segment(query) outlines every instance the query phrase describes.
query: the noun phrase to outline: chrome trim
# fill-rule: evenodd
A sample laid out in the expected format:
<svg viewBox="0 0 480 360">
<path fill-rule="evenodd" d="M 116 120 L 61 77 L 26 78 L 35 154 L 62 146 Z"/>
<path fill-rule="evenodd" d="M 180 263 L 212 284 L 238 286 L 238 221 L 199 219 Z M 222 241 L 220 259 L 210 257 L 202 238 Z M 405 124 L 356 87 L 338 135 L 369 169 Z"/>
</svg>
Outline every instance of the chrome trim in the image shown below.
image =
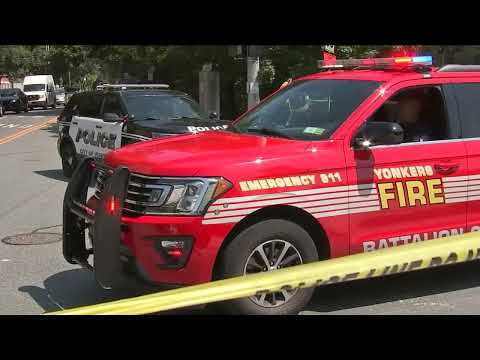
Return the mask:
<svg viewBox="0 0 480 360">
<path fill-rule="evenodd" d="M 405 143 L 393 145 L 380 145 L 372 146 L 367 149 L 369 149 L 374 150 L 372 149 L 391 148 L 401 147 L 414 146 L 421 146 L 433 144 L 440 144 L 449 143 L 462 142 L 467 141 L 473 139 L 451 139 L 447 140 L 441 140 L 431 141 L 415 142 Z M 359 151 L 358 150 L 351 147 L 352 150 L 357 151 Z M 480 137 L 475 139 L 480 140 Z"/>
<path fill-rule="evenodd" d="M 127 190 L 127 193 L 134 195 L 146 196 L 150 196 L 150 193 L 141 193 L 129 190 Z"/>
<path fill-rule="evenodd" d="M 142 184 L 137 183 L 133 182 L 129 182 L 129 185 L 136 187 L 148 189 L 162 189 L 166 187 L 164 186 L 168 184 L 161 185 L 158 185 Z"/>
<path fill-rule="evenodd" d="M 122 137 L 127 138 L 138 140 L 142 140 L 147 141 L 152 140 L 152 138 L 146 137 L 139 135 L 127 133 L 122 132 Z"/>
</svg>

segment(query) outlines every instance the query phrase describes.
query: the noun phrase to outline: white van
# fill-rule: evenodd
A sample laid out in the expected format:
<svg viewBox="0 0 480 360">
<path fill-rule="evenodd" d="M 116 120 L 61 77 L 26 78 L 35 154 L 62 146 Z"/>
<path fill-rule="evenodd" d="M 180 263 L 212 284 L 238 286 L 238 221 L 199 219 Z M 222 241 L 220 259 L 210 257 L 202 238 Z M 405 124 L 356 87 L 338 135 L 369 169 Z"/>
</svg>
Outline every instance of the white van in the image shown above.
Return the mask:
<svg viewBox="0 0 480 360">
<path fill-rule="evenodd" d="M 33 76 L 25 76 L 23 84 L 23 91 L 27 96 L 28 102 L 30 109 L 37 107 L 42 107 L 46 109 L 50 106 L 55 109 L 56 105 L 56 97 L 54 80 L 52 75 L 37 75 Z"/>
</svg>

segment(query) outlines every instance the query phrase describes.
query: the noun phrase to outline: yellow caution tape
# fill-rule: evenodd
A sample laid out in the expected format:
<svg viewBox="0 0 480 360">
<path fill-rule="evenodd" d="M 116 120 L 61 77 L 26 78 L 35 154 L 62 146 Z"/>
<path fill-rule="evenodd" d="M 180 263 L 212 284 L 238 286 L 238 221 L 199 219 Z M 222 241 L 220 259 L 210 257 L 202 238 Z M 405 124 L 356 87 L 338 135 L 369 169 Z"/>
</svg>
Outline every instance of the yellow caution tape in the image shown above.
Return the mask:
<svg viewBox="0 0 480 360">
<path fill-rule="evenodd" d="M 305 288 L 374 277 L 382 276 L 469 261 L 480 259 L 480 233 L 473 233 L 410 244 L 318 262 L 228 279 L 126 299 L 68 310 L 49 313 L 55 315 L 135 315 L 152 313 L 186 307 L 252 296 L 270 292 L 276 292 L 284 289 Z"/>
</svg>

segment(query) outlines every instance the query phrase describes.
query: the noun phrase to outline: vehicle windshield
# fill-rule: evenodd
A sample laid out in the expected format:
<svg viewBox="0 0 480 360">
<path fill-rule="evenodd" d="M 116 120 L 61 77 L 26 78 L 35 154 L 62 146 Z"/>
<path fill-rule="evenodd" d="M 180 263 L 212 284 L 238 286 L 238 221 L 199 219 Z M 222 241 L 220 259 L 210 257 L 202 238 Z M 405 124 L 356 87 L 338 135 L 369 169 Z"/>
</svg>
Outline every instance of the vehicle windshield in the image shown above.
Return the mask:
<svg viewBox="0 0 480 360">
<path fill-rule="evenodd" d="M 134 116 L 134 120 L 171 120 L 187 118 L 192 119 L 206 119 L 207 117 L 196 102 L 188 98 L 182 96 L 152 95 L 129 94 L 125 97 L 129 114 Z"/>
<path fill-rule="evenodd" d="M 56 89 L 55 91 L 57 95 L 63 95 L 65 94 L 65 90 L 62 88 L 58 88 L 60 89 Z"/>
<path fill-rule="evenodd" d="M 24 92 L 42 91 L 45 91 L 46 87 L 46 85 L 44 84 L 27 84 L 29 85 L 24 85 Z"/>
<path fill-rule="evenodd" d="M 0 89 L 0 96 L 5 97 L 16 96 L 17 94 L 16 90 L 12 89 Z"/>
<path fill-rule="evenodd" d="M 263 136 L 276 136 L 299 140 L 323 140 L 329 138 L 332 134 L 365 99 L 379 87 L 380 83 L 372 81 L 344 80 L 311 80 L 299 81 L 282 90 L 250 112 L 246 113 L 235 122 L 232 130 L 243 133 L 259 134 Z"/>
</svg>

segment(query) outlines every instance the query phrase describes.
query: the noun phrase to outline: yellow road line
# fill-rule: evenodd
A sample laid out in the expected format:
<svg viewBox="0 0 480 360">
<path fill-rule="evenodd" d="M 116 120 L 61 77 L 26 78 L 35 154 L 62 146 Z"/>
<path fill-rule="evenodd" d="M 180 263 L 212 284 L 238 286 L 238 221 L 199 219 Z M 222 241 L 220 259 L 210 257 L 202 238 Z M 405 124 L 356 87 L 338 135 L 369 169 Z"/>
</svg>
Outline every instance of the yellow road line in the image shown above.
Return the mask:
<svg viewBox="0 0 480 360">
<path fill-rule="evenodd" d="M 55 117 L 45 122 L 26 129 L 17 132 L 8 136 L 1 138 L 0 139 L 0 145 L 5 144 L 9 142 L 17 139 L 23 136 L 38 130 L 49 124 L 56 122 L 56 121 Z"/>
</svg>

